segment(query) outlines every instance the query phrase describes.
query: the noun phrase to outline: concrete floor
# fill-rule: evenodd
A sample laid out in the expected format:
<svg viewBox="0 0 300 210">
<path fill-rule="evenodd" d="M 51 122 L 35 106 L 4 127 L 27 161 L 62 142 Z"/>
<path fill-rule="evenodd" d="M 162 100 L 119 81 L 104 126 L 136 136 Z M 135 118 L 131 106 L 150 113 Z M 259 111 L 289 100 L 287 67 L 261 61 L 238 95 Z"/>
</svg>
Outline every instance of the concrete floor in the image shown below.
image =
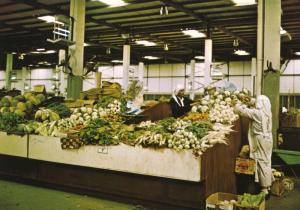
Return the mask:
<svg viewBox="0 0 300 210">
<path fill-rule="evenodd" d="M 294 183 L 294 190 L 288 192 L 284 192 L 284 194 L 280 197 L 275 196 L 271 196 L 269 200 L 267 201 L 266 206 L 266 210 L 300 210 L 300 178 L 296 179 L 293 179 Z"/>
<path fill-rule="evenodd" d="M 0 180 L 0 210 L 142 210 L 146 210 L 146 208 L 116 202 L 80 195 L 49 189 L 33 186 L 12 182 Z M 271 196 L 270 200 L 267 201 L 266 210 L 300 210 L 300 179 L 295 179 L 295 187 L 293 191 L 287 192 L 282 197 Z"/>
<path fill-rule="evenodd" d="M 134 206 L 119 203 L 100 199 L 86 196 L 69 193 L 50 189 L 43 188 L 11 182 L 0 180 L 0 210 L 103 210 L 133 210 Z"/>
</svg>

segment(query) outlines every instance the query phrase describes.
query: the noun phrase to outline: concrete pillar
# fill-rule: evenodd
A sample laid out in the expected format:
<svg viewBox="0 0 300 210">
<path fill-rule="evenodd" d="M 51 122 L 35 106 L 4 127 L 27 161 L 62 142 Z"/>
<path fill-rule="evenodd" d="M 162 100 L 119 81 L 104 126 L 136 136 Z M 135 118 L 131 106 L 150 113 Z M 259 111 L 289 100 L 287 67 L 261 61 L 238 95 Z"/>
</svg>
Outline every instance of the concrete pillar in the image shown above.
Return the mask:
<svg viewBox="0 0 300 210">
<path fill-rule="evenodd" d="M 204 83 L 208 85 L 209 84 L 211 83 L 211 72 L 212 56 L 212 39 L 205 39 L 205 55 L 204 76 Z"/>
<path fill-rule="evenodd" d="M 256 64 L 257 66 L 256 58 L 252 58 L 251 63 L 251 92 L 252 96 L 254 96 L 256 92 L 255 93 L 256 89 L 255 88 L 256 84 L 255 80 L 256 76 Z"/>
<path fill-rule="evenodd" d="M 22 67 L 22 84 L 23 90 L 21 91 L 25 92 L 26 81 L 27 75 L 27 71 L 26 67 Z"/>
<path fill-rule="evenodd" d="M 144 63 L 143 62 L 139 62 L 138 71 L 138 80 L 142 83 L 143 83 L 144 77 Z"/>
<path fill-rule="evenodd" d="M 102 76 L 102 72 L 98 72 L 98 70 L 95 74 L 96 80 L 96 88 L 101 88 L 101 82 Z"/>
<path fill-rule="evenodd" d="M 82 77 L 83 73 L 84 49 L 84 43 L 85 21 L 85 0 L 70 0 L 70 15 L 74 18 L 73 41 L 76 43 L 69 48 L 69 52 L 71 56 L 70 61 L 70 66 L 73 71 L 74 76 L 68 75 L 68 85 L 67 92 L 68 92 L 67 96 L 70 98 L 78 99 L 82 90 L 83 82 Z"/>
<path fill-rule="evenodd" d="M 64 96 L 68 96 L 65 94 L 67 93 L 66 88 L 67 90 L 67 82 L 65 73 L 62 71 L 58 71 L 57 69 L 57 72 L 59 72 L 59 76 L 58 74 L 59 80 L 59 88 L 58 86 L 60 93 L 60 95 Z M 65 57 L 66 51 L 61 49 L 60 51 L 59 49 L 58 58 L 58 63 L 61 63 L 63 59 L 64 61 L 65 59 Z"/>
<path fill-rule="evenodd" d="M 276 70 L 275 72 L 269 71 L 265 71 L 259 75 L 262 77 L 262 84 L 261 93 L 269 97 L 272 107 L 273 119 L 272 123 L 273 131 L 274 146 L 276 147 L 277 143 L 277 137 L 276 135 L 279 124 L 279 96 L 280 66 L 280 49 L 281 45 L 280 38 L 281 14 L 281 0 L 260 0 L 258 6 L 258 16 L 259 20 L 258 25 L 258 32 L 261 33 L 262 37 L 257 37 L 263 40 L 262 44 L 260 39 L 258 42 L 262 46 L 258 46 L 258 50 L 262 47 L 262 55 L 259 55 L 258 59 L 258 63 L 262 61 L 263 67 L 257 71 L 258 73 L 261 69 L 266 70 L 268 62 L 272 62 L 272 67 Z M 262 24 L 261 21 L 262 18 Z"/>
<path fill-rule="evenodd" d="M 255 94 L 257 96 L 261 95 L 262 84 L 263 64 L 263 57 L 264 43 L 263 36 L 264 26 L 263 28 L 264 22 L 264 7 L 263 9 L 264 1 L 266 0 L 260 0 L 259 2 L 258 0 L 257 13 L 257 63 L 256 72 L 255 91 L 256 91 Z"/>
<path fill-rule="evenodd" d="M 191 86 L 190 95 L 190 99 L 194 100 L 195 92 L 195 61 L 196 60 L 192 59 L 190 65 L 191 65 L 191 69 L 190 82 Z"/>
<path fill-rule="evenodd" d="M 13 54 L 7 54 L 6 59 L 6 69 L 5 84 L 6 84 L 5 86 L 7 90 L 11 90 L 11 77 L 13 65 Z"/>
<path fill-rule="evenodd" d="M 123 47 L 123 87 L 124 91 L 126 91 L 128 87 L 129 79 L 129 75 L 130 59 L 130 46 L 129 44 L 125 44 Z"/>
</svg>

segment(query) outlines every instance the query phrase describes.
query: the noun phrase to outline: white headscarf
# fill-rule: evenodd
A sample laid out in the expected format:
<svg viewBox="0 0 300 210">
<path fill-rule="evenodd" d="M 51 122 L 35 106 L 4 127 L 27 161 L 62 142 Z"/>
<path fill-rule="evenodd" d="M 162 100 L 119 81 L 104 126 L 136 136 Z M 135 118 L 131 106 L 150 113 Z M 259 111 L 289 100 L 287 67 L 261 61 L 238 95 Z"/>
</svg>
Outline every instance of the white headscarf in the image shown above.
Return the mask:
<svg viewBox="0 0 300 210">
<path fill-rule="evenodd" d="M 183 85 L 178 84 L 173 90 L 173 92 L 172 96 L 179 106 L 184 106 L 183 100 L 185 99 L 183 98 L 179 98 L 180 101 L 178 101 L 177 93 L 178 95 L 179 91 L 184 90 L 184 89 Z"/>
<path fill-rule="evenodd" d="M 272 131 L 272 118 L 271 105 L 270 101 L 268 97 L 264 95 L 261 95 L 257 97 L 256 104 L 256 108 L 262 112 L 262 124 L 264 136 L 269 136 Z"/>
</svg>

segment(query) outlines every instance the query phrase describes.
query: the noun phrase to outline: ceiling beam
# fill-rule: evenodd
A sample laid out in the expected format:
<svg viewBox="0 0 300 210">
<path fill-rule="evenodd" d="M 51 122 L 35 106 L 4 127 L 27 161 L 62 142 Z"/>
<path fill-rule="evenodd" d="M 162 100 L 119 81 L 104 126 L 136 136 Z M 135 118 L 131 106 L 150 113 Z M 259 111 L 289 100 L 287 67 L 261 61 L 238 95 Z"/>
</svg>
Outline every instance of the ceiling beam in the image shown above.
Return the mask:
<svg viewBox="0 0 300 210">
<path fill-rule="evenodd" d="M 207 28 L 208 27 L 211 25 L 211 21 L 203 15 L 196 14 L 193 10 L 186 8 L 180 4 L 177 3 L 171 0 L 159 0 L 164 3 L 166 3 L 165 4 L 173 7 L 180 11 L 184 12 L 192 17 L 201 21 L 206 24 Z M 245 44 L 252 46 L 252 44 L 248 41 L 237 35 L 232 32 L 231 32 L 224 27 L 217 26 L 216 29 L 217 29 L 227 34 L 235 39 L 238 39 Z"/>
<path fill-rule="evenodd" d="M 43 9 L 49 11 L 55 12 L 57 14 L 61 14 L 66 16 L 69 17 L 69 11 L 64 10 L 57 6 L 53 5 L 46 5 L 39 2 L 35 0 L 14 0 L 14 2 L 20 3 L 32 6 L 34 8 Z"/>
</svg>

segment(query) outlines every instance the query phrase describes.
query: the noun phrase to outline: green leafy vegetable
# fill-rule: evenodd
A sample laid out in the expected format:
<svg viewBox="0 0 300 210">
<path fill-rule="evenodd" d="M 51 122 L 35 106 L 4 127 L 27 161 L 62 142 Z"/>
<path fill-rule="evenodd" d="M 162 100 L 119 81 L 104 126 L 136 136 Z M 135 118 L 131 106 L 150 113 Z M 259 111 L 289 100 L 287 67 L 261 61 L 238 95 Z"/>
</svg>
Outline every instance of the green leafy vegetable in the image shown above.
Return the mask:
<svg viewBox="0 0 300 210">
<path fill-rule="evenodd" d="M 62 104 L 58 103 L 53 103 L 49 105 L 48 104 L 47 108 L 50 109 L 58 114 L 60 114 L 58 115 L 62 118 L 66 118 L 70 116 L 71 114 L 71 110 L 69 108 Z"/>
<path fill-rule="evenodd" d="M 0 115 L 0 130 L 2 130 L 8 132 L 23 132 L 24 130 L 24 124 L 26 121 L 19 115 L 15 113 L 4 113 Z"/>
</svg>

